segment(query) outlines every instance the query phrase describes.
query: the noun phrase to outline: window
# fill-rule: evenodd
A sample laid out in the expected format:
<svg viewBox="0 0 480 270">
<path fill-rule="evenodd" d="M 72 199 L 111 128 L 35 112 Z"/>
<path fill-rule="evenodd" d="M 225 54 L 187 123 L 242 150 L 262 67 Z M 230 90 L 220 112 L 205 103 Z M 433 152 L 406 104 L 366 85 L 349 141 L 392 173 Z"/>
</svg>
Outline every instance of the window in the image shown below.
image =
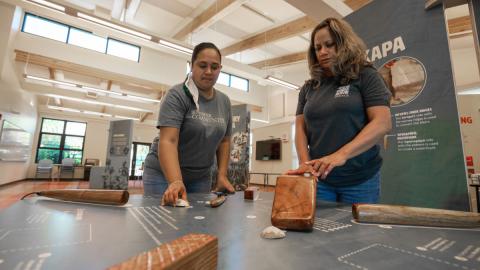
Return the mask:
<svg viewBox="0 0 480 270">
<path fill-rule="evenodd" d="M 230 74 L 223 72 L 221 72 L 217 81 L 218 84 L 220 84 L 235 88 L 248 92 L 249 88 L 249 80 L 241 77 Z"/>
<path fill-rule="evenodd" d="M 62 24 L 40 17 L 30 14 L 26 14 L 24 20 L 22 31 L 44 37 L 52 39 L 63 42 L 67 42 L 67 40 L 69 29 L 67 25 Z"/>
<path fill-rule="evenodd" d="M 107 42 L 105 38 L 100 37 L 96 36 L 89 32 L 79 29 L 71 27 L 69 36 L 68 40 L 68 43 L 71 44 L 103 53 L 106 51 Z"/>
<path fill-rule="evenodd" d="M 230 85 L 230 76 L 228 74 L 221 72 L 217 80 L 217 83 L 228 86 Z"/>
<path fill-rule="evenodd" d="M 246 91 L 248 91 L 249 85 L 249 81 L 246 79 L 232 75 L 230 76 L 231 80 L 231 85 L 229 86 Z"/>
<path fill-rule="evenodd" d="M 41 130 L 39 136 L 39 140 L 36 158 L 36 162 L 43 159 L 50 159 L 56 164 L 60 164 L 64 158 L 73 158 L 76 164 L 81 164 L 82 162 L 86 127 L 86 123 L 61 120 L 45 118 L 42 118 Z"/>
<path fill-rule="evenodd" d="M 139 61 L 140 49 L 140 47 L 122 42 L 114 39 L 109 38 L 108 41 L 107 51 L 106 53 L 110 55 L 114 55 L 115 56 L 120 57 L 134 61 Z"/>
<path fill-rule="evenodd" d="M 140 47 L 132 44 L 127 43 L 114 39 L 97 36 L 88 31 L 80 29 L 54 21 L 28 13 L 25 13 L 22 31 L 28 33 L 52 39 L 58 41 L 103 53 L 134 61 L 139 62 L 140 52 Z"/>
</svg>

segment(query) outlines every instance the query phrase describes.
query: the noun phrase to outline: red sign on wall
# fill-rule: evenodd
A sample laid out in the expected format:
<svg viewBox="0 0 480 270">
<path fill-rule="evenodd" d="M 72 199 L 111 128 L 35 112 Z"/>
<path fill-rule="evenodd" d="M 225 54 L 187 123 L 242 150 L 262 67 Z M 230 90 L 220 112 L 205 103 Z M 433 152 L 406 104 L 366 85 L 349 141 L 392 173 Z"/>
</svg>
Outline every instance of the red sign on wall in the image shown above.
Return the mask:
<svg viewBox="0 0 480 270">
<path fill-rule="evenodd" d="M 473 120 L 471 116 L 461 116 L 460 119 L 460 123 L 463 124 L 472 124 L 473 122 Z"/>
<path fill-rule="evenodd" d="M 466 165 L 469 166 L 474 166 L 473 160 L 473 156 L 466 156 Z"/>
</svg>

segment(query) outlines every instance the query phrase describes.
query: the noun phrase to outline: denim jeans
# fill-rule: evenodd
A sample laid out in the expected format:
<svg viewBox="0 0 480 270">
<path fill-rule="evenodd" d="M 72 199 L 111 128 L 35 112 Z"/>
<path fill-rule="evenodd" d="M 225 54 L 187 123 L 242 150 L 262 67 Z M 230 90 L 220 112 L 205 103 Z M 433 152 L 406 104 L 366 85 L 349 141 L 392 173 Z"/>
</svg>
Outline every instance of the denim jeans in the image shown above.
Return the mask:
<svg viewBox="0 0 480 270">
<path fill-rule="evenodd" d="M 150 196 L 155 195 L 162 195 L 168 187 L 168 182 L 162 172 L 146 167 L 142 176 L 144 188 L 144 195 Z M 211 180 L 189 181 L 184 181 L 187 193 L 209 193 L 211 188 Z"/>
<path fill-rule="evenodd" d="M 331 201 L 347 203 L 378 203 L 380 195 L 380 170 L 375 175 L 366 181 L 360 184 L 351 186 L 339 187 L 335 187 L 325 183 L 320 180 L 317 185 L 317 200 Z"/>
</svg>

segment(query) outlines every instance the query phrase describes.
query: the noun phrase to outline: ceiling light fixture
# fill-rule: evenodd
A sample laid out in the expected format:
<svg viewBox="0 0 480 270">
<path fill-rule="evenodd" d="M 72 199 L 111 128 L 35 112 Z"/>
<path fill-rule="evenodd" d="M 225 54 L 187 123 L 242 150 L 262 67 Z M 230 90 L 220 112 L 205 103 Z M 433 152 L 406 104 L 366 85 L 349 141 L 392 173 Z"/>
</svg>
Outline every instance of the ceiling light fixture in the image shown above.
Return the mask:
<svg viewBox="0 0 480 270">
<path fill-rule="evenodd" d="M 183 53 L 190 55 L 192 55 L 193 51 L 192 49 L 176 44 L 165 40 L 160 39 L 159 41 L 159 45 L 160 45 L 167 48 Z"/>
<path fill-rule="evenodd" d="M 34 76 L 29 75 L 25 75 L 23 76 L 27 79 L 31 79 L 45 82 L 52 83 L 60 85 L 73 87 L 77 87 L 77 84 L 65 82 L 50 79 Z"/>
<path fill-rule="evenodd" d="M 118 108 L 130 110 L 144 112 L 152 112 L 148 110 L 147 110 L 134 107 L 127 106 L 121 105 L 113 105 L 112 103 L 113 107 Z"/>
<path fill-rule="evenodd" d="M 84 110 L 83 113 L 85 114 L 94 115 L 101 116 L 112 117 L 112 115 L 110 114 L 98 112 L 92 111 L 88 111 Z"/>
<path fill-rule="evenodd" d="M 138 121 L 141 119 L 139 118 L 129 117 L 125 116 L 115 115 L 113 116 L 114 118 L 125 119 L 134 120 Z"/>
<path fill-rule="evenodd" d="M 66 107 L 62 107 L 58 106 L 47 105 L 48 108 L 51 109 L 55 110 L 73 112 L 78 113 L 82 113 L 90 115 L 95 115 L 100 116 L 111 117 L 121 119 L 129 119 L 139 121 L 140 119 L 141 118 L 130 117 L 118 115 L 113 115 L 105 113 L 98 112 L 92 111 L 83 111 L 76 109 Z"/>
<path fill-rule="evenodd" d="M 96 101 L 71 97 L 58 95 L 54 94 L 46 94 L 46 96 L 54 98 L 59 98 L 88 104 L 105 106 L 110 107 L 125 109 L 135 111 L 145 112 L 149 112 L 151 113 L 152 111 L 134 107 L 119 105 L 103 102 Z"/>
<path fill-rule="evenodd" d="M 56 106 L 48 105 L 47 107 L 50 109 L 58 110 L 63 111 L 73 112 L 80 113 L 81 111 L 76 109 L 64 107 Z"/>
<path fill-rule="evenodd" d="M 161 101 L 157 99 L 148 98 L 144 97 L 138 96 L 127 94 L 126 93 L 126 97 L 135 99 L 144 101 L 160 103 Z"/>
<path fill-rule="evenodd" d="M 79 12 L 77 12 L 77 17 L 97 24 L 125 33 L 137 37 L 151 41 L 152 37 L 152 36 L 136 31 L 120 25 L 112 23 L 108 21 Z"/>
<path fill-rule="evenodd" d="M 74 101 L 84 103 L 95 105 L 108 106 L 112 106 L 113 104 L 102 102 L 85 99 L 76 98 L 72 97 L 65 96 L 53 94 L 46 94 L 46 96 L 54 98 L 58 98 L 63 99 Z"/>
<path fill-rule="evenodd" d="M 33 4 L 40 5 L 40 6 L 50 8 L 58 11 L 65 12 L 65 7 L 62 6 L 48 1 L 40 0 L 24 0 L 25 2 L 29 2 Z"/>
<path fill-rule="evenodd" d="M 97 92 L 108 94 L 118 95 L 122 96 L 122 93 L 106 90 L 92 87 L 87 86 L 83 86 L 82 84 L 81 88 L 84 89 L 92 91 Z"/>
<path fill-rule="evenodd" d="M 144 101 L 160 103 L 160 100 L 128 94 L 112 91 L 101 89 L 93 87 L 76 84 L 72 83 L 55 80 L 40 77 L 28 75 L 24 75 L 25 78 L 30 79 L 46 82 L 55 84 L 67 86 L 80 88 L 89 91 L 91 91 L 105 94 L 121 96 L 139 100 Z"/>
<path fill-rule="evenodd" d="M 266 124 L 271 123 L 269 121 L 265 120 L 263 120 L 259 119 L 251 118 L 251 121 L 261 122 L 264 123 L 268 123 Z"/>
<path fill-rule="evenodd" d="M 276 78 L 272 76 L 267 76 L 266 79 L 267 80 L 278 85 L 280 85 L 287 88 L 295 90 L 298 90 L 300 87 L 296 85 L 280 79 Z"/>
<path fill-rule="evenodd" d="M 480 95 L 480 88 L 475 88 L 477 89 L 471 89 L 462 91 L 457 93 L 459 95 Z"/>
</svg>

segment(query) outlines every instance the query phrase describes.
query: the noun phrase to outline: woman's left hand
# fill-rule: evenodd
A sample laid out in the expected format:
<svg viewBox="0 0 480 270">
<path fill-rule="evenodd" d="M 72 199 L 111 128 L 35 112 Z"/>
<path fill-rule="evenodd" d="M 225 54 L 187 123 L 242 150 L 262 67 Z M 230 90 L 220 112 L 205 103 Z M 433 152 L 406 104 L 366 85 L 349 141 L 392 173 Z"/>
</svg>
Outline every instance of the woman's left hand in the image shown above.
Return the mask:
<svg viewBox="0 0 480 270">
<path fill-rule="evenodd" d="M 214 191 L 222 192 L 220 191 L 225 191 L 228 193 L 235 193 L 235 189 L 234 188 L 229 181 L 226 176 L 217 176 L 217 180 L 216 189 L 215 187 Z"/>
<path fill-rule="evenodd" d="M 313 175 L 321 179 L 326 179 L 327 176 L 335 167 L 344 165 L 347 161 L 347 157 L 339 152 L 335 152 L 335 153 L 323 157 L 319 159 L 315 159 L 307 162 L 304 164 L 311 165 L 313 172 L 312 170 Z"/>
</svg>

